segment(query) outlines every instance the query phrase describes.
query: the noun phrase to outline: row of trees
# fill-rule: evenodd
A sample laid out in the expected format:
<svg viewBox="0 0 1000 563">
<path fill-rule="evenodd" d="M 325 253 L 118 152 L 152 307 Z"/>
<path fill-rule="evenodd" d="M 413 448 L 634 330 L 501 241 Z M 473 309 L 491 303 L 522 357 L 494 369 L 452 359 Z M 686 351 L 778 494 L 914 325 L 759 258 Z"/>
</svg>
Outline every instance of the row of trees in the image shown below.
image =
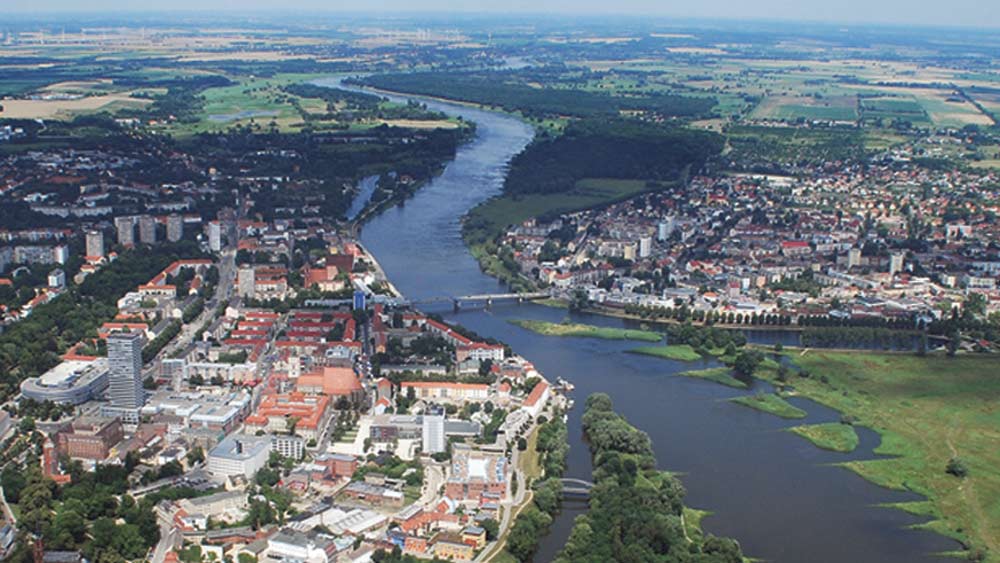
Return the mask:
<svg viewBox="0 0 1000 563">
<path fill-rule="evenodd" d="M 584 431 L 589 441 L 594 461 L 593 480 L 589 512 L 578 517 L 567 543 L 557 559 L 558 563 L 654 562 L 743 563 L 740 547 L 734 540 L 705 535 L 704 539 L 687 537 L 684 527 L 683 516 L 685 491 L 680 482 L 670 474 L 657 470 L 650 438 L 614 412 L 611 398 L 604 394 L 595 394 L 588 397 L 583 420 Z"/>
</svg>

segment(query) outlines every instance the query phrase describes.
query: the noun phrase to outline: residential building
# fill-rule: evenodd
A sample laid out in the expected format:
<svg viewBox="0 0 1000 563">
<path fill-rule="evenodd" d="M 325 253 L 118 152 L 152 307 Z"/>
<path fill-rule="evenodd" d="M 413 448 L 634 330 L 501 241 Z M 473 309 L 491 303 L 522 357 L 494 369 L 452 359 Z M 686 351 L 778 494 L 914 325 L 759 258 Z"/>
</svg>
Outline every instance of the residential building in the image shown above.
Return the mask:
<svg viewBox="0 0 1000 563">
<path fill-rule="evenodd" d="M 422 448 L 424 453 L 431 454 L 440 453 L 446 451 L 446 443 L 444 425 L 445 418 L 443 412 L 438 411 L 433 413 L 424 413 L 422 423 Z"/>
<path fill-rule="evenodd" d="M 114 221 L 116 229 L 118 243 L 123 246 L 128 247 L 134 246 L 135 242 L 135 221 L 133 217 L 116 217 Z"/>
<path fill-rule="evenodd" d="M 139 216 L 139 239 L 142 244 L 155 244 L 157 241 L 157 224 L 156 220 L 153 216 L 145 215 Z"/>
<path fill-rule="evenodd" d="M 183 237 L 184 227 L 184 220 L 183 216 L 176 214 L 172 214 L 167 217 L 167 241 L 174 242 L 180 241 Z"/>
<path fill-rule="evenodd" d="M 102 258 L 105 256 L 104 233 L 99 230 L 92 230 L 87 232 L 85 236 L 86 258 L 89 260 L 97 260 Z"/>
</svg>

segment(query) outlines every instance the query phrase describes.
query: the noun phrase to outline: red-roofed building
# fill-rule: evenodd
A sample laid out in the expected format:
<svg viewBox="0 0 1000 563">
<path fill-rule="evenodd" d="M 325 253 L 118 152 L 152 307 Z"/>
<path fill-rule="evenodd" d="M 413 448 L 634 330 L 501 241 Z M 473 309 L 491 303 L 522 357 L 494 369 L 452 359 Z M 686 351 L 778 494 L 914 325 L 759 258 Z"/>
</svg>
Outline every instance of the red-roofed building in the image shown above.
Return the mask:
<svg viewBox="0 0 1000 563">
<path fill-rule="evenodd" d="M 363 400 L 364 391 L 360 381 L 352 368 L 342 367 L 325 366 L 321 370 L 301 375 L 297 380 L 296 387 L 298 391 L 306 393 L 314 393 L 337 397 L 344 397 L 356 402 Z"/>
<path fill-rule="evenodd" d="M 521 408 L 533 417 L 537 417 L 541 413 L 551 394 L 550 386 L 543 380 L 536 384 L 536 385 L 525 399 Z"/>
<path fill-rule="evenodd" d="M 323 395 L 308 395 L 298 392 L 283 394 L 269 394 L 265 395 L 256 411 L 245 420 L 245 425 L 250 433 L 260 430 L 267 432 L 285 433 L 289 430 L 292 418 L 296 420 L 295 426 L 296 434 L 306 439 L 317 439 L 330 417 L 330 397 Z"/>
</svg>

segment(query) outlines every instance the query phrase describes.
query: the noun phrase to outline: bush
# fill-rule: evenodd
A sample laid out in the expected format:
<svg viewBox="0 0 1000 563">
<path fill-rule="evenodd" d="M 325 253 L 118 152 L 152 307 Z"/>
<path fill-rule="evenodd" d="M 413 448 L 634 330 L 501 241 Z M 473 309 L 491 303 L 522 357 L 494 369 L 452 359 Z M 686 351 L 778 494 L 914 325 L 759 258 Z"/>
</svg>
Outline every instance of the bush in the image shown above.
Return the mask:
<svg viewBox="0 0 1000 563">
<path fill-rule="evenodd" d="M 968 474 L 968 468 L 962 460 L 958 458 L 950 458 L 946 467 L 946 473 L 947 473 L 959 478 L 965 478 Z"/>
</svg>

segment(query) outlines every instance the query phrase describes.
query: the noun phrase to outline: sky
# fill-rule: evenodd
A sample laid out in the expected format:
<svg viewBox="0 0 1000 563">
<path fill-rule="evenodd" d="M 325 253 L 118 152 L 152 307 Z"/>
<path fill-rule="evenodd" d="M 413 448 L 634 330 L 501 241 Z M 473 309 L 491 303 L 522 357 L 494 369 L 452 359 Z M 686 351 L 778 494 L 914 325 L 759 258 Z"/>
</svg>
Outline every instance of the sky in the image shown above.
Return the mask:
<svg viewBox="0 0 1000 563">
<path fill-rule="evenodd" d="M 113 11 L 161 10 L 166 11 L 204 10 L 249 11 L 266 10 L 337 11 L 478 13 L 536 13 L 654 15 L 667 17 L 690 18 L 777 20 L 794 20 L 839 23 L 963 26 L 1000 29 L 1000 0 L 811 0 L 492 0 L 0 0 L 3 10 L 16 12 Z"/>
</svg>

